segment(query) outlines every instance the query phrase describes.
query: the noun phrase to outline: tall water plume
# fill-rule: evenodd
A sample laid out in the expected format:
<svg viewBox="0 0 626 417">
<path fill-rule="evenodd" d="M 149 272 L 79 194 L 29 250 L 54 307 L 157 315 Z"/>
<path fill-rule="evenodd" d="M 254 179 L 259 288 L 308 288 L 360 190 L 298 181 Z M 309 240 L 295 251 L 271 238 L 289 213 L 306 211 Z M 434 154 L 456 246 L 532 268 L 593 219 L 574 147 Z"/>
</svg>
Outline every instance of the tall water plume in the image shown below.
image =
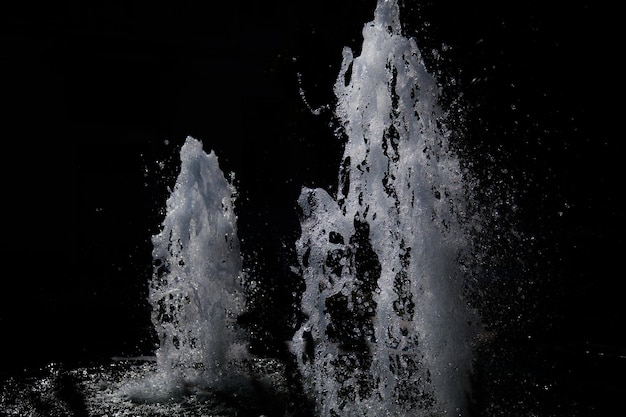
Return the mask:
<svg viewBox="0 0 626 417">
<path fill-rule="evenodd" d="M 293 337 L 292 348 L 309 391 L 315 397 L 319 416 L 341 416 L 464 415 L 471 364 L 471 344 L 475 326 L 470 324 L 475 318 L 463 297 L 463 273 L 459 260 L 466 255 L 467 240 L 460 221 L 465 214 L 464 186 L 459 161 L 449 148 L 447 132 L 437 102 L 439 93 L 436 81 L 426 70 L 415 40 L 402 36 L 398 4 L 394 1 L 379 0 L 373 21 L 364 25 L 362 53 L 356 58 L 350 48 L 344 48 L 342 66 L 334 88 L 338 101 L 336 111 L 346 143 L 339 174 L 337 196 L 333 197 L 322 189 L 303 189 L 298 202 L 301 209 L 301 235 L 296 244 L 302 273 L 307 286 L 302 298 L 302 308 L 307 319 Z"/>
</svg>

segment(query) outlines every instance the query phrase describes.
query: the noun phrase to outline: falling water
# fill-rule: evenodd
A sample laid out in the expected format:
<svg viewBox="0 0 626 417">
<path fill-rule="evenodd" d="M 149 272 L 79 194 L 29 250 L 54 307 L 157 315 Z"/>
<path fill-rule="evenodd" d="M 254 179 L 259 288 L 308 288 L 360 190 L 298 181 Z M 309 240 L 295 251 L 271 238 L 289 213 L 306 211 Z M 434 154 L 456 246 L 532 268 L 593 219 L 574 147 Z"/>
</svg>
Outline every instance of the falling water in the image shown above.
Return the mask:
<svg viewBox="0 0 626 417">
<path fill-rule="evenodd" d="M 301 308 L 308 318 L 293 337 L 292 348 L 309 391 L 314 393 L 319 414 L 323 416 L 442 415 L 464 415 L 471 359 L 472 322 L 474 318 L 463 297 L 463 277 L 459 262 L 467 244 L 460 221 L 464 214 L 463 183 L 459 162 L 448 147 L 446 130 L 437 104 L 438 92 L 435 80 L 426 70 L 415 40 L 402 36 L 397 2 L 379 0 L 373 21 L 364 26 L 362 54 L 356 58 L 348 47 L 344 49 L 342 66 L 335 87 L 338 103 L 336 112 L 347 140 L 339 174 L 337 197 L 333 197 L 322 189 L 303 189 L 299 201 L 302 231 L 296 246 L 306 286 Z"/>
</svg>

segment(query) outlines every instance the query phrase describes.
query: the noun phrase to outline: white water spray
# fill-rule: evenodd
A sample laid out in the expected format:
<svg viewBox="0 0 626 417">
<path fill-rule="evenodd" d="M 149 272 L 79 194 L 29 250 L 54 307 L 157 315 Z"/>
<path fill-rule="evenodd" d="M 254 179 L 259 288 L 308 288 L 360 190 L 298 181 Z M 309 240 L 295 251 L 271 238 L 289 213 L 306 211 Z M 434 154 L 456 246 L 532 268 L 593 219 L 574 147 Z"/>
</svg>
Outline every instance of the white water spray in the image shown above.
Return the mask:
<svg viewBox="0 0 626 417">
<path fill-rule="evenodd" d="M 362 54 L 356 58 L 348 47 L 344 49 L 342 66 L 334 89 L 338 100 L 336 112 L 347 140 L 339 174 L 337 197 L 321 189 L 303 189 L 298 202 L 302 211 L 301 238 L 295 243 L 306 287 L 301 307 L 307 318 L 291 342 L 306 390 L 314 400 L 318 416 L 402 416 L 465 415 L 472 355 L 473 316 L 463 297 L 463 274 L 458 261 L 465 253 L 467 242 L 459 220 L 465 215 L 464 186 L 458 159 L 449 149 L 443 118 L 437 104 L 439 91 L 435 79 L 427 72 L 414 39 L 402 37 L 397 2 L 380 0 L 373 21 L 364 26 Z M 156 390 L 172 394 L 172 386 L 202 386 L 219 389 L 236 387 L 248 379 L 234 363 L 247 356 L 234 320 L 244 310 L 241 287 L 242 269 L 234 209 L 235 189 L 224 177 L 214 154 L 204 154 L 201 143 L 190 137 L 181 150 L 181 171 L 167 205 L 167 213 L 160 233 L 153 237 L 155 269 L 150 296 L 160 346 L 157 352 L 158 378 L 150 380 L 166 386 Z"/>
<path fill-rule="evenodd" d="M 339 175 L 338 193 L 335 199 L 322 189 L 303 189 L 299 202 L 302 212 L 302 232 L 297 248 L 306 287 L 301 308 L 308 318 L 294 336 L 292 346 L 308 389 L 315 397 L 319 416 L 399 416 L 464 415 L 471 361 L 472 314 L 463 298 L 463 276 L 458 262 L 467 244 L 459 220 L 464 213 L 463 183 L 458 159 L 449 150 L 441 113 L 437 107 L 438 90 L 435 80 L 426 70 L 415 41 L 401 35 L 398 4 L 394 1 L 379 0 L 373 21 L 364 26 L 362 54 L 355 58 L 349 48 L 344 49 L 342 67 L 334 89 L 339 102 L 336 111 L 347 139 Z"/>
<path fill-rule="evenodd" d="M 152 319 L 160 344 L 156 353 L 158 372 L 150 381 L 151 387 L 143 387 L 144 395 L 171 395 L 190 386 L 199 386 L 220 389 L 236 383 L 237 367 L 234 362 L 241 361 L 246 355 L 242 336 L 235 323 L 237 316 L 242 312 L 244 301 L 241 287 L 242 267 L 234 208 L 235 187 L 224 177 L 214 151 L 207 155 L 202 148 L 202 143 L 189 136 L 180 151 L 181 170 L 167 203 L 167 210 L 160 234 L 153 236 L 154 275 L 151 283 L 149 299 L 153 309 Z"/>
</svg>

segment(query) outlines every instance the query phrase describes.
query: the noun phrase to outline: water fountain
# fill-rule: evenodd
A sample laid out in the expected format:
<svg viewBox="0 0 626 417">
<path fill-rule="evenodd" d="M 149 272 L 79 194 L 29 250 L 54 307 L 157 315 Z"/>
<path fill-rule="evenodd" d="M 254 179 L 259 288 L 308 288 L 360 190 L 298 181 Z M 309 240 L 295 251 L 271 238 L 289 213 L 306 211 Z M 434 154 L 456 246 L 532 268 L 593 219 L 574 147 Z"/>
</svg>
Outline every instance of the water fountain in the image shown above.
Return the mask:
<svg viewBox="0 0 626 417">
<path fill-rule="evenodd" d="M 5 383 L 0 398 L 1 411 L 11 415 L 142 415 L 165 416 L 200 415 L 284 415 L 288 412 L 309 416 L 467 416 L 472 415 L 472 375 L 476 357 L 488 358 L 481 363 L 482 401 L 479 410 L 490 416 L 527 415 L 545 403 L 553 404 L 554 415 L 578 415 L 570 411 L 585 410 L 574 400 L 562 406 L 558 399 L 544 397 L 529 406 L 514 407 L 537 395 L 554 396 L 553 385 L 512 365 L 516 357 L 508 351 L 518 340 L 490 346 L 475 356 L 477 334 L 484 340 L 498 336 L 482 330 L 479 315 L 468 305 L 467 274 L 482 274 L 472 268 L 472 230 L 480 229 L 480 216 L 471 215 L 471 198 L 459 157 L 452 151 L 444 115 L 439 106 L 440 86 L 427 70 L 415 40 L 402 34 L 398 1 L 378 0 L 373 20 L 363 25 L 363 46 L 358 56 L 349 48 L 343 49 L 343 61 L 335 83 L 337 135 L 344 145 L 335 191 L 304 186 L 297 202 L 302 233 L 292 243 L 298 258 L 291 271 L 306 284 L 293 298 L 302 301 L 292 307 L 303 319 L 292 330 L 287 359 L 259 357 L 248 351 L 247 335 L 237 319 L 246 312 L 247 298 L 260 296 L 246 292 L 246 280 L 263 285 L 253 268 L 244 272 L 236 218 L 237 191 L 231 178 L 224 174 L 215 152 L 205 153 L 202 142 L 189 136 L 180 150 L 180 172 L 169 197 L 159 232 L 152 237 L 154 268 L 149 295 L 153 324 L 159 343 L 154 356 L 118 358 L 109 363 L 71 369 L 52 364 L 39 375 Z M 524 311 L 526 301 L 516 299 L 522 287 L 512 278 L 502 285 L 515 290 L 511 296 L 492 289 L 487 312 L 498 310 L 502 302 L 515 300 L 517 311 Z M 523 375 L 523 392 L 511 396 L 510 388 Z M 503 221 L 496 218 L 503 241 L 510 239 Z M 259 306 L 286 302 L 282 300 L 256 300 Z M 500 273 L 498 264 L 485 274 Z M 304 104 L 319 117 L 324 113 Z"/>
<path fill-rule="evenodd" d="M 362 53 L 358 58 L 346 47 L 335 90 L 338 101 L 336 111 L 346 143 L 336 197 L 321 189 L 303 188 L 299 201 L 302 235 L 296 243 L 299 259 L 298 271 L 307 283 L 300 307 L 307 319 L 295 333 L 290 345 L 307 391 L 311 393 L 320 416 L 464 414 L 471 360 L 472 322 L 476 322 L 463 298 L 463 280 L 458 261 L 468 245 L 459 221 L 464 217 L 464 188 L 458 160 L 449 149 L 442 115 L 437 106 L 438 92 L 434 78 L 426 71 L 415 41 L 402 36 L 397 2 L 379 1 L 373 21 L 365 25 Z M 248 384 L 241 362 L 249 357 L 235 319 L 244 312 L 242 265 L 233 199 L 237 190 L 224 178 L 215 153 L 205 154 L 199 141 L 189 137 L 181 150 L 181 171 L 167 203 L 167 213 L 160 233 L 153 237 L 155 268 L 150 295 L 154 325 L 159 336 L 156 373 L 129 393 L 132 398 L 148 395 L 167 398 L 191 386 L 222 390 Z"/>
</svg>

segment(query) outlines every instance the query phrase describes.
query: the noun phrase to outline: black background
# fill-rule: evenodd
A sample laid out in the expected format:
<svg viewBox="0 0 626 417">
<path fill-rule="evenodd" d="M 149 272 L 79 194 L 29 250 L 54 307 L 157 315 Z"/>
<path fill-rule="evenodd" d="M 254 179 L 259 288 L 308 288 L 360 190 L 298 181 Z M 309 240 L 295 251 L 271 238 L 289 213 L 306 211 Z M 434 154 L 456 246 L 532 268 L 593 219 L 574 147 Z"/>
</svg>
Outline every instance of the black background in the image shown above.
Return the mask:
<svg viewBox="0 0 626 417">
<path fill-rule="evenodd" d="M 237 205 L 247 266 L 264 281 L 267 300 L 291 294 L 297 283 L 286 284 L 290 251 L 283 249 L 299 235 L 295 204 L 301 185 L 333 188 L 342 146 L 334 136 L 329 112 L 312 115 L 298 95 L 302 86 L 312 107 L 332 104 L 332 85 L 340 67 L 342 46 L 360 47 L 362 25 L 373 18 L 374 1 L 322 1 L 306 3 L 281 1 L 159 5 L 140 1 L 3 6 L 0 18 L 0 48 L 3 158 L 4 258 L 0 312 L 1 344 L 0 370 L 6 373 L 55 361 L 68 362 L 149 353 L 154 346 L 146 297 L 151 270 L 151 235 L 157 232 L 165 201 L 176 174 L 179 148 L 188 134 L 204 142 L 205 151 L 215 150 L 225 172 L 234 172 L 241 195 Z M 509 333 L 523 339 L 531 335 L 555 345 L 624 353 L 623 249 L 623 153 L 621 73 L 616 9 L 593 2 L 560 5 L 545 1 L 495 5 L 484 2 L 404 1 L 402 18 L 407 34 L 415 36 L 427 62 L 453 96 L 462 94 L 458 121 L 463 139 L 462 147 L 488 190 L 513 190 L 496 197 L 486 192 L 480 204 L 503 204 L 504 195 L 514 195 L 518 225 L 531 240 L 522 240 L 524 278 L 522 295 L 533 298 L 528 319 L 510 320 Z M 278 341 L 290 336 L 288 324 L 274 328 L 266 324 L 283 317 L 290 304 L 269 302 L 255 333 L 268 353 L 280 349 Z M 600 367 L 585 371 L 585 378 L 595 385 L 618 375 L 613 370 Z M 502 295 L 503 311 L 514 296 Z M 505 290 L 519 287 L 507 282 Z"/>
</svg>

